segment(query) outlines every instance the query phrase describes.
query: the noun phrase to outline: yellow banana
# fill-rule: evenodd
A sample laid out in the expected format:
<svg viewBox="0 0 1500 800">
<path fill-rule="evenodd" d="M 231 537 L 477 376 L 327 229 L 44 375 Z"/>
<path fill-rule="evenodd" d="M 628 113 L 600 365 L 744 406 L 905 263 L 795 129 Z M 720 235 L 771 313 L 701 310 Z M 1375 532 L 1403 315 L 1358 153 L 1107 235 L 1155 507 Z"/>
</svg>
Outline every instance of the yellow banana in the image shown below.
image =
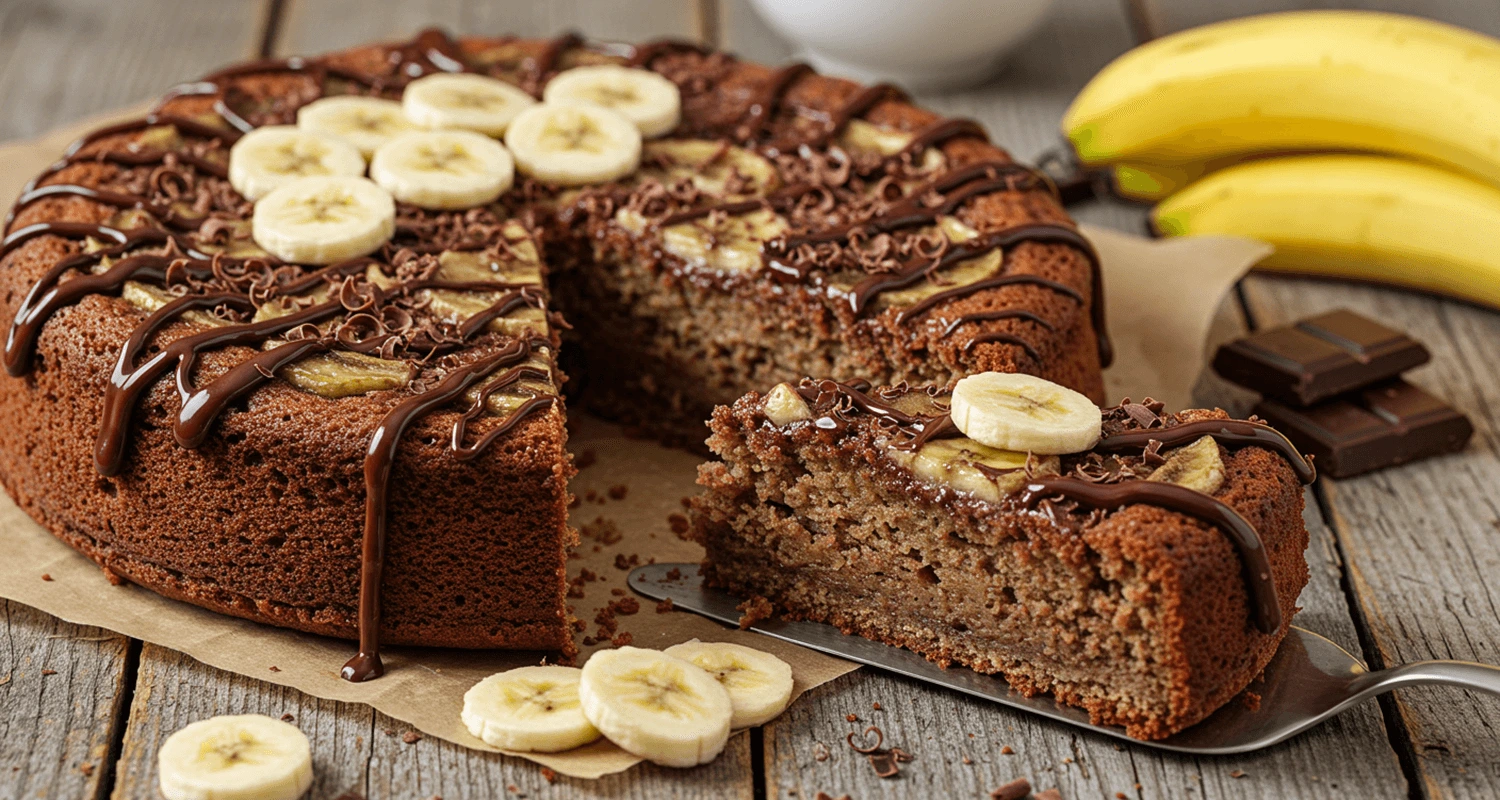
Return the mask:
<svg viewBox="0 0 1500 800">
<path fill-rule="evenodd" d="M 1142 202 L 1156 202 L 1180 190 L 1209 171 L 1209 165 L 1202 163 L 1176 164 L 1157 164 L 1144 162 L 1114 164 L 1110 169 L 1111 179 L 1114 192 L 1125 199 Z"/>
<path fill-rule="evenodd" d="M 1085 165 L 1125 162 L 1188 165 L 1236 155 L 1274 151 L 1356 150 L 1392 153 L 1450 166 L 1500 185 L 1500 40 L 1437 22 L 1393 14 L 1358 11 L 1308 11 L 1264 15 L 1208 25 L 1155 40 L 1116 59 L 1086 86 L 1064 116 L 1063 128 Z"/>
<path fill-rule="evenodd" d="M 1434 166 L 1385 156 L 1344 154 L 1295 156 L 1257 160 L 1212 173 L 1164 201 L 1153 211 L 1152 224 L 1165 235 L 1231 234 L 1251 237 L 1272 243 L 1277 251 L 1260 265 L 1272 270 L 1386 283 L 1446 295 L 1500 309 L 1500 250 L 1494 246 L 1493 231 L 1500 230 L 1500 188 Z"/>
</svg>

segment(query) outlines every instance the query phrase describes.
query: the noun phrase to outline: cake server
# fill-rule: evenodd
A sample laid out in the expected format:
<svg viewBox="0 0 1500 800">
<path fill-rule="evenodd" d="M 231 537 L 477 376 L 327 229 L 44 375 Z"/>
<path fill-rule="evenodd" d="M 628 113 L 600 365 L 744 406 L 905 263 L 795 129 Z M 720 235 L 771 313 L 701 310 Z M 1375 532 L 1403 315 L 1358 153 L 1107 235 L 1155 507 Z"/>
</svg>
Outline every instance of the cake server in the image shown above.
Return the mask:
<svg viewBox="0 0 1500 800">
<path fill-rule="evenodd" d="M 751 625 L 750 630 L 842 658 L 971 695 L 1143 746 L 1184 753 L 1222 755 L 1253 751 L 1281 742 L 1369 698 L 1397 688 L 1430 684 L 1447 685 L 1500 695 L 1500 667 L 1457 661 L 1421 661 L 1372 672 L 1357 658 L 1324 637 L 1293 625 L 1260 681 L 1250 687 L 1262 697 L 1257 709 L 1233 700 L 1195 726 L 1162 740 L 1148 741 L 1128 737 L 1122 728 L 1091 724 L 1086 711 L 1057 704 L 1049 696 L 1026 697 L 1013 690 L 1004 679 L 959 667 L 944 669 L 913 652 L 840 632 L 836 627 L 821 623 L 788 621 L 773 617 Z M 690 611 L 728 625 L 738 625 L 740 599 L 722 591 L 704 587 L 696 564 L 655 564 L 637 568 L 629 574 L 630 589 L 653 600 L 672 599 L 674 609 Z M 679 577 L 667 579 L 674 570 Z"/>
</svg>

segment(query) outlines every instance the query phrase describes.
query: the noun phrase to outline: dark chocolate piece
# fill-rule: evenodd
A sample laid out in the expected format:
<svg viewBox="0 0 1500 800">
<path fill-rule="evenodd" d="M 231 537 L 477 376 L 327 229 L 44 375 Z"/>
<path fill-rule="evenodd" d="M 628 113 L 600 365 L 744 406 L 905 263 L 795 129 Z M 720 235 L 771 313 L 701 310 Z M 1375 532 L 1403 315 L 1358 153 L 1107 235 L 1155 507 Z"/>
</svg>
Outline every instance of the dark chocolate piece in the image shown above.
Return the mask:
<svg viewBox="0 0 1500 800">
<path fill-rule="evenodd" d="M 1308 408 L 1294 408 L 1273 400 L 1264 400 L 1253 410 L 1290 438 L 1303 451 L 1313 455 L 1320 472 L 1340 479 L 1438 454 L 1461 451 L 1474 431 L 1471 422 L 1460 412 L 1417 386 L 1398 379 Z"/>
<path fill-rule="evenodd" d="M 1409 369 L 1427 362 L 1431 358 L 1425 347 L 1408 336 L 1348 310 L 1335 310 L 1287 326 L 1258 333 L 1219 347 L 1212 366 L 1222 377 L 1290 405 L 1308 406 L 1331 397 L 1392 378 Z"/>
</svg>

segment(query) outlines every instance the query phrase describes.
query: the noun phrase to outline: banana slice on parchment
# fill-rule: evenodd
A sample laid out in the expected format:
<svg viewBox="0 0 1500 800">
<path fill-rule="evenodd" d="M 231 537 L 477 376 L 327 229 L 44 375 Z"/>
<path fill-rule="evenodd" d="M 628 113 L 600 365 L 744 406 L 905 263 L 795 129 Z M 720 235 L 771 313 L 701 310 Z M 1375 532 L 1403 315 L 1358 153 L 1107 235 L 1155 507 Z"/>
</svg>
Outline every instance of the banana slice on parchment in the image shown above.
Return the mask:
<svg viewBox="0 0 1500 800">
<path fill-rule="evenodd" d="M 1049 381 L 1029 375 L 993 372 L 986 372 L 963 378 L 953 388 L 950 414 L 954 423 L 965 435 L 984 445 L 1005 450 L 1043 454 L 1063 454 L 1080 452 L 1093 446 L 1101 435 L 1102 414 L 1096 405 L 1080 393 Z"/>
<path fill-rule="evenodd" d="M 560 666 L 528 666 L 488 676 L 465 692 L 461 717 L 471 733 L 490 745 L 508 750 L 528 752 L 559 752 L 587 744 L 599 738 L 600 732 L 584 717 L 579 698 L 580 669 Z"/>
<path fill-rule="evenodd" d="M 492 202 L 513 185 L 514 163 L 510 154 L 501 144 L 485 135 L 469 131 L 422 131 L 403 134 L 383 144 L 375 153 L 370 165 L 370 177 L 397 200 L 430 209 L 451 210 L 471 208 Z"/>
<path fill-rule="evenodd" d="M 643 137 L 652 138 L 666 134 L 676 128 L 681 118 L 681 97 L 677 85 L 654 71 L 613 65 L 592 65 L 569 69 L 552 78 L 543 91 L 544 101 L 549 104 L 570 103 L 583 103 L 601 106 L 619 112 L 637 126 Z"/>
<path fill-rule="evenodd" d="M 505 131 L 505 142 L 521 171 L 541 181 L 563 186 L 577 186 L 607 182 L 625 176 L 636 170 L 639 164 L 642 146 L 641 132 L 623 115 L 600 106 L 578 103 L 561 104 L 543 103 L 521 112 Z"/>
<path fill-rule="evenodd" d="M 168 737 L 158 752 L 158 769 L 161 793 L 168 800 L 295 800 L 307 791 L 314 780 L 308 738 L 293 725 L 261 715 L 217 716 L 190 724 Z"/>
<path fill-rule="evenodd" d="M 731 727 L 738 728 L 760 725 L 778 716 L 790 702 L 794 684 L 791 667 L 772 654 L 741 645 L 724 642 L 703 642 L 695 639 L 664 649 L 665 653 L 691 662 L 711 674 L 728 691 L 733 711 Z"/>
<path fill-rule="evenodd" d="M 228 175 L 231 185 L 246 199 L 257 200 L 282 185 L 301 177 L 328 175 L 359 176 L 364 174 L 365 160 L 357 148 L 343 139 L 288 125 L 260 127 L 242 136 L 230 149 Z"/>
<path fill-rule="evenodd" d="M 519 113 L 537 102 L 533 97 L 516 86 L 497 79 L 473 74 L 441 73 L 419 78 L 406 86 L 401 102 L 406 116 L 418 125 L 426 127 L 469 130 L 499 138 Z"/>
<path fill-rule="evenodd" d="M 610 740 L 628 752 L 664 766 L 689 767 L 712 761 L 722 750 L 727 741 L 733 716 L 732 702 L 726 689 L 712 675 L 690 662 L 655 650 L 625 647 L 595 653 L 583 667 L 579 693 L 586 718 Z"/>
<path fill-rule="evenodd" d="M 297 127 L 343 139 L 358 148 L 367 159 L 384 143 L 397 135 L 423 128 L 405 116 L 401 102 L 371 97 L 345 95 L 322 98 L 299 108 L 297 115 Z"/>
<path fill-rule="evenodd" d="M 252 218 L 252 236 L 259 246 L 283 261 L 307 264 L 329 264 L 365 255 L 377 249 L 393 235 L 395 206 L 392 196 L 384 189 L 364 177 L 324 176 L 297 179 L 273 191 L 256 202 Z"/>
</svg>

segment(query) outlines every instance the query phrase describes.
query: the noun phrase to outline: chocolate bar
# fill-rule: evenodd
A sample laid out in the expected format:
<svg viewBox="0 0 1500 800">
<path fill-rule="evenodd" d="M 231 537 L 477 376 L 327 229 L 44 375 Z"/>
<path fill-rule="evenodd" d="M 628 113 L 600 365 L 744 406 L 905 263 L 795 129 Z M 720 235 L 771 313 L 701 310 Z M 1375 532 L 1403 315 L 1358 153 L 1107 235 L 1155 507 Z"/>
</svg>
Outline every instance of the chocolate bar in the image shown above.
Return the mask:
<svg viewBox="0 0 1500 800">
<path fill-rule="evenodd" d="M 1408 336 L 1348 310 L 1336 310 L 1283 327 L 1261 332 L 1219 347 L 1212 365 L 1222 377 L 1290 405 L 1307 406 L 1337 395 L 1395 377 L 1406 370 L 1427 362 L 1431 356 L 1425 347 Z"/>
<path fill-rule="evenodd" d="M 1415 385 L 1397 379 L 1307 408 L 1295 408 L 1271 399 L 1262 400 L 1253 411 L 1287 436 L 1299 449 L 1315 457 L 1314 464 L 1319 473 L 1340 479 L 1434 455 L 1462 450 L 1473 432 L 1472 425 L 1465 415 Z"/>
</svg>

